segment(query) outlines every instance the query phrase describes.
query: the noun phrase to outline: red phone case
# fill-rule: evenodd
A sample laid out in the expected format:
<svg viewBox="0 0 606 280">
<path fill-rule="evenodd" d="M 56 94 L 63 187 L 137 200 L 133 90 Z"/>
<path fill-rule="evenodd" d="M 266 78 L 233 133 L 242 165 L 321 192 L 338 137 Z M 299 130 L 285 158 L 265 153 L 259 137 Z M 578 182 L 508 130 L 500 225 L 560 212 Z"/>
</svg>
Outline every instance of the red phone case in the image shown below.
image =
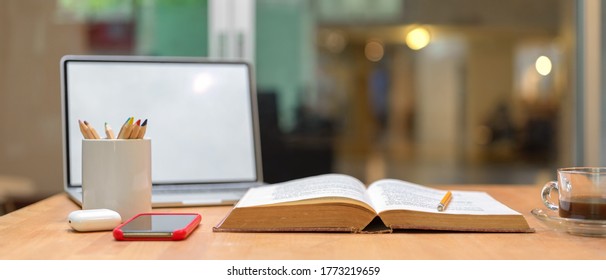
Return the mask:
<svg viewBox="0 0 606 280">
<path fill-rule="evenodd" d="M 174 240 L 172 241 L 182 240 L 189 236 L 189 235 L 200 223 L 202 218 L 200 214 L 196 213 L 140 213 L 121 224 L 113 230 L 113 235 L 116 240 L 125 241 L 142 241 L 165 240 Z M 173 232 L 171 237 L 125 237 L 123 232 L 122 227 L 138 217 L 145 215 L 194 215 L 196 216 L 192 222 L 191 222 L 183 228 L 177 229 Z"/>
</svg>

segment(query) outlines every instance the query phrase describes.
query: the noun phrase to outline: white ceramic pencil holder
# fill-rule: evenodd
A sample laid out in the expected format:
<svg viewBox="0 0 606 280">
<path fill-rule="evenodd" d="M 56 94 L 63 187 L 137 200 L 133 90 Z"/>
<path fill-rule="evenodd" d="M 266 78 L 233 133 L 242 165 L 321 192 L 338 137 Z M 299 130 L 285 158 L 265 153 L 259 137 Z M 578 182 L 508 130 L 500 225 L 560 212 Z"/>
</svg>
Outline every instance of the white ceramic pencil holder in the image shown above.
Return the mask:
<svg viewBox="0 0 606 280">
<path fill-rule="evenodd" d="M 83 139 L 82 144 L 82 169 L 83 209 L 110 209 L 120 213 L 123 222 L 137 214 L 151 211 L 151 191 L 152 187 L 151 174 L 151 139 Z"/>
</svg>

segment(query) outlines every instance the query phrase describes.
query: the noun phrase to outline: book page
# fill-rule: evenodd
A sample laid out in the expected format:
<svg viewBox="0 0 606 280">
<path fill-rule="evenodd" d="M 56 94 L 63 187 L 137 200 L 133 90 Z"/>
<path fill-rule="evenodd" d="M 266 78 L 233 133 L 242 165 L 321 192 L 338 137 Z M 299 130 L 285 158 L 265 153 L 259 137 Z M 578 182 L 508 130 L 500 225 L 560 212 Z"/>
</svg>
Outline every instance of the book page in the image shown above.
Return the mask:
<svg viewBox="0 0 606 280">
<path fill-rule="evenodd" d="M 484 215 L 515 215 L 519 213 L 509 208 L 493 198 L 485 192 L 463 191 L 452 191 L 452 198 L 445 211 L 440 212 L 436 209 L 438 205 L 447 191 L 439 190 L 403 181 L 391 179 L 385 179 L 373 183 L 368 189 L 368 194 L 377 212 L 378 213 L 389 210 L 408 210 L 432 213 L 453 214 Z"/>
<path fill-rule="evenodd" d="M 299 179 L 271 185 L 252 188 L 245 195 L 238 203 L 235 207 L 246 207 L 273 204 L 318 198 L 333 197 L 344 197 L 360 201 L 369 205 L 372 205 L 366 193 L 365 185 L 357 179 L 350 176 L 338 174 L 327 174 Z"/>
</svg>

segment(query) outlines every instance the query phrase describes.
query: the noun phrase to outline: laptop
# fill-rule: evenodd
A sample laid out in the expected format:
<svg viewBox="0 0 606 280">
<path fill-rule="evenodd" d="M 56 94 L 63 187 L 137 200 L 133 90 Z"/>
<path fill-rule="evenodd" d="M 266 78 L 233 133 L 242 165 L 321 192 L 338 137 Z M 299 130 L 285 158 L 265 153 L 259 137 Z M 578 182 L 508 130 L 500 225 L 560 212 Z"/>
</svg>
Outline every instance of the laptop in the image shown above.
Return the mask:
<svg viewBox="0 0 606 280">
<path fill-rule="evenodd" d="M 86 120 L 101 132 L 106 122 L 117 132 L 129 117 L 148 121 L 145 137 L 152 140 L 152 207 L 167 207 L 235 204 L 249 188 L 263 184 L 255 87 L 251 66 L 245 62 L 210 61 L 198 58 L 141 57 L 137 56 L 69 56 L 62 57 L 61 66 L 63 136 L 64 189 L 72 200 L 81 205 L 82 201 L 82 170 L 81 157 L 83 137 L 79 129 L 78 120 Z"/>
</svg>

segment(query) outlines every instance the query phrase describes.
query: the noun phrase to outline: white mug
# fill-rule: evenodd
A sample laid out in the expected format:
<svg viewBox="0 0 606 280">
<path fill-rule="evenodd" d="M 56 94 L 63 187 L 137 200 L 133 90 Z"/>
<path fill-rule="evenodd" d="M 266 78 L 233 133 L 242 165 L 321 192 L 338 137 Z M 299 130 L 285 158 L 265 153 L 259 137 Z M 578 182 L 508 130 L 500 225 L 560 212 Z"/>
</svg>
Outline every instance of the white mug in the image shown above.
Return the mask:
<svg viewBox="0 0 606 280">
<path fill-rule="evenodd" d="M 110 209 L 119 213 L 123 221 L 127 220 L 137 214 L 145 212 L 151 212 L 151 139 L 83 139 L 82 144 L 82 169 L 83 209 Z"/>
</svg>

